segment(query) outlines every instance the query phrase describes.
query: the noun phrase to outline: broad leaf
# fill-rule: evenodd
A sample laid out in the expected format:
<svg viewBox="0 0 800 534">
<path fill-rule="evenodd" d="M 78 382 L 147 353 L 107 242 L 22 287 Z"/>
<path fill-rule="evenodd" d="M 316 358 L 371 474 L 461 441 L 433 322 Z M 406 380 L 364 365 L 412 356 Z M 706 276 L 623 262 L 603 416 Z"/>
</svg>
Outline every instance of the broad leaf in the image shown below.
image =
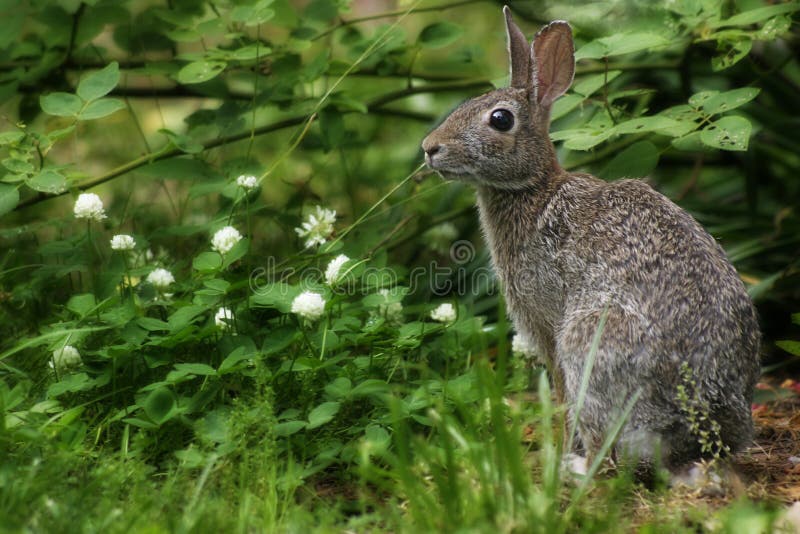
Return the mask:
<svg viewBox="0 0 800 534">
<path fill-rule="evenodd" d="M 224 61 L 212 61 L 203 60 L 190 63 L 184 66 L 177 74 L 177 79 L 180 83 L 187 84 L 193 84 L 205 82 L 214 78 L 220 74 L 225 69 L 227 65 Z"/>
<path fill-rule="evenodd" d="M 464 30 L 461 26 L 448 22 L 439 22 L 426 26 L 420 33 L 417 42 L 420 46 L 427 48 L 438 48 L 446 46 L 454 42 L 462 35 Z"/>
<path fill-rule="evenodd" d="M 659 154 L 658 150 L 654 144 L 648 141 L 640 141 L 628 147 L 614 157 L 605 168 L 599 174 L 603 179 L 634 178 L 638 178 L 646 176 L 655 169 L 659 159 Z"/>
<path fill-rule="evenodd" d="M 741 106 L 755 98 L 761 90 L 757 88 L 746 87 L 732 90 L 717 94 L 707 99 L 702 105 L 703 111 L 709 114 L 713 114 L 722 113 Z"/>
<path fill-rule="evenodd" d="M 677 126 L 677 122 L 667 117 L 656 115 L 655 116 L 641 117 L 629 120 L 618 124 L 612 129 L 614 134 L 624 134 L 648 132 Z"/>
<path fill-rule="evenodd" d="M 194 269 L 203 272 L 216 272 L 222 267 L 223 261 L 222 256 L 217 252 L 203 252 L 194 258 L 192 265 Z"/>
<path fill-rule="evenodd" d="M 104 117 L 122 109 L 126 107 L 124 102 L 118 99 L 112 98 L 104 98 L 91 102 L 78 114 L 78 120 L 92 120 Z"/>
<path fill-rule="evenodd" d="M 16 186 L 0 183 L 0 216 L 1 216 L 13 210 L 19 202 L 20 197 L 19 192 Z"/>
<path fill-rule="evenodd" d="M 325 402 L 315 408 L 309 413 L 307 429 L 313 429 L 323 425 L 331 421 L 338 412 L 341 406 L 339 402 Z"/>
<path fill-rule="evenodd" d="M 760 22 L 775 16 L 800 10 L 800 4 L 793 2 L 787 2 L 780 4 L 756 8 L 738 14 L 724 20 L 709 24 L 710 27 L 741 26 L 745 26 Z"/>
<path fill-rule="evenodd" d="M 104 68 L 85 76 L 79 83 L 76 91 L 78 96 L 87 102 L 99 99 L 109 93 L 116 86 L 119 81 L 120 76 L 118 64 L 115 60 Z"/>
<path fill-rule="evenodd" d="M 149 418 L 159 426 L 177 414 L 177 402 L 174 394 L 169 388 L 161 387 L 149 393 L 142 404 L 142 407 Z"/>
<path fill-rule="evenodd" d="M 657 47 L 668 45 L 671 42 L 665 37 L 658 34 L 646 32 L 636 32 L 638 33 L 617 34 L 590 42 L 579 49 L 575 54 L 575 59 L 598 59 L 611 56 L 626 54 Z"/>
<path fill-rule="evenodd" d="M 45 169 L 27 181 L 27 185 L 33 189 L 42 192 L 56 194 L 64 192 L 66 190 L 67 182 L 65 177 L 56 170 L 49 169 Z"/>
<path fill-rule="evenodd" d="M 71 93 L 59 92 L 54 92 L 40 97 L 40 106 L 43 111 L 51 115 L 69 117 L 78 115 L 83 107 L 84 103 L 79 97 Z"/>
<path fill-rule="evenodd" d="M 700 138 L 703 143 L 708 146 L 724 150 L 737 151 L 746 151 L 748 147 L 752 126 L 748 120 L 742 117 L 736 116 L 726 116 L 709 125 L 700 132 Z"/>
</svg>

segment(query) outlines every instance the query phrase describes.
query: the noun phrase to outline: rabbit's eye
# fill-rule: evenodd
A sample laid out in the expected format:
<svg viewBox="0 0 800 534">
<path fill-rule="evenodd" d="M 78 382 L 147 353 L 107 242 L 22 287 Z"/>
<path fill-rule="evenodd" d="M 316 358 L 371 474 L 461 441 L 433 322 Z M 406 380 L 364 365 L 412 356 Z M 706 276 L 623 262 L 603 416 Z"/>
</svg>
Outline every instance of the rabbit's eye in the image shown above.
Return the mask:
<svg viewBox="0 0 800 534">
<path fill-rule="evenodd" d="M 508 131 L 514 126 L 514 117 L 512 113 L 505 109 L 496 109 L 491 114 L 489 124 L 495 129 L 503 132 Z"/>
</svg>

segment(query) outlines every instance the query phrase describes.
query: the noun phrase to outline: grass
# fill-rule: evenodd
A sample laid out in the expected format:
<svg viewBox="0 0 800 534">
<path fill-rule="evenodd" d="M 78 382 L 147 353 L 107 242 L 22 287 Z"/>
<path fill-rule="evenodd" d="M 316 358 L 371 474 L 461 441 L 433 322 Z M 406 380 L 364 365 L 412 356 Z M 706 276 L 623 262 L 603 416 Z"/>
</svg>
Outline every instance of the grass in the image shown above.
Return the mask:
<svg viewBox="0 0 800 534">
<path fill-rule="evenodd" d="M 0 473 L 0 510 L 3 531 L 76 532 L 323 532 L 357 531 L 438 532 L 698 532 L 771 532 L 781 509 L 777 501 L 724 497 L 708 498 L 691 491 L 669 490 L 662 486 L 650 491 L 634 483 L 628 473 L 600 474 L 585 485 L 565 482 L 560 473 L 559 421 L 563 415 L 551 402 L 545 374 L 534 373 L 539 393 L 506 394 L 495 372 L 484 362 L 476 365 L 474 402 L 456 401 L 451 409 L 441 402 L 427 410 L 430 431 L 421 433 L 402 415 L 398 399 L 387 399 L 388 408 L 396 422 L 390 448 L 378 440 L 362 442 L 352 469 L 322 471 L 304 478 L 302 466 L 290 459 L 279 458 L 273 441 L 264 438 L 271 423 L 256 416 L 265 398 L 242 404 L 231 413 L 232 427 L 238 429 L 237 448 L 223 458 L 213 454 L 157 467 L 137 456 L 102 446 L 68 450 L 56 440 L 18 451 L 4 461 Z M 527 370 L 517 369 L 516 374 L 528 375 Z"/>
</svg>

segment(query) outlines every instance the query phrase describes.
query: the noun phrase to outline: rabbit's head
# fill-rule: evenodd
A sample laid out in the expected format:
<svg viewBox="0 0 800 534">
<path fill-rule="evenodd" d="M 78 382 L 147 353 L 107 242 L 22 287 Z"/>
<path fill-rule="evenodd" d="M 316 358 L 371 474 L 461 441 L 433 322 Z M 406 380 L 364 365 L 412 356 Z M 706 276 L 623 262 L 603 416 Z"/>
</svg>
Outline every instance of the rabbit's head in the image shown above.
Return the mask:
<svg viewBox="0 0 800 534">
<path fill-rule="evenodd" d="M 495 90 L 464 103 L 449 115 L 444 122 L 424 139 L 422 146 L 428 166 L 445 177 L 497 188 L 513 190 L 525 187 L 535 181 L 544 179 L 558 168 L 554 149 L 549 138 L 549 114 L 552 103 L 570 87 L 574 73 L 574 48 L 570 26 L 562 21 L 552 22 L 541 30 L 530 44 L 512 18 L 507 5 L 504 10 L 507 31 L 511 76 L 510 87 Z"/>
</svg>

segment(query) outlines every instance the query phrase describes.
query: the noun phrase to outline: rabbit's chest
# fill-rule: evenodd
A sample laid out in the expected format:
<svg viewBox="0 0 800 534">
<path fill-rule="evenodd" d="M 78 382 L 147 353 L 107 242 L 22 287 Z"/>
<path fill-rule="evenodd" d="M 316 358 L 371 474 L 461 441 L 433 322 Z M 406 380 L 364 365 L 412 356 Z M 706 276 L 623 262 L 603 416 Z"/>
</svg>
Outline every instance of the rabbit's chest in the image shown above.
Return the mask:
<svg viewBox="0 0 800 534">
<path fill-rule="evenodd" d="M 541 323 L 541 327 L 553 328 L 558 322 L 564 308 L 564 280 L 558 264 L 558 253 L 547 239 L 538 236 L 517 247 L 499 247 L 507 250 L 498 250 L 495 260 L 495 265 L 502 283 L 508 307 L 515 320 L 525 325 Z"/>
</svg>

